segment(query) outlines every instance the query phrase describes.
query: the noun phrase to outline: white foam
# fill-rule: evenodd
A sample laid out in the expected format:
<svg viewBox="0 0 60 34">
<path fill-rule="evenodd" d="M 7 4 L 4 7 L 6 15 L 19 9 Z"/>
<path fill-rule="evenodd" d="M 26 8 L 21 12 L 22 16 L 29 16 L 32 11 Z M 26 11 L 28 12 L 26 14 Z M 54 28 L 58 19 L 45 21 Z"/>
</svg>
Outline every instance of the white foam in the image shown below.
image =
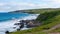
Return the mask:
<svg viewBox="0 0 60 34">
<path fill-rule="evenodd" d="M 14 27 L 18 27 L 13 24 L 18 23 L 19 20 L 25 20 L 29 19 L 27 20 L 36 19 L 39 14 L 35 14 L 37 15 L 33 14 L 28 16 L 26 17 L 22 17 L 22 18 L 17 20 L 17 19 L 7 21 L 3 22 L 0 23 L 0 34 L 6 34 L 4 32 L 8 30 L 9 31 L 11 32 L 17 30 L 12 28 Z M 21 30 L 25 30 L 29 28 L 24 28 Z"/>
<path fill-rule="evenodd" d="M 39 15 L 41 14 L 32 14 L 26 17 L 22 17 L 23 20 L 29 20 L 36 19 L 38 16 Z"/>
<path fill-rule="evenodd" d="M 0 25 L 0 33 L 3 32 L 7 31 L 7 30 L 11 32 L 12 31 L 17 30 L 12 28 L 17 26 L 13 25 L 18 21 L 14 20 L 11 20 L 9 21 L 1 22 Z"/>
</svg>

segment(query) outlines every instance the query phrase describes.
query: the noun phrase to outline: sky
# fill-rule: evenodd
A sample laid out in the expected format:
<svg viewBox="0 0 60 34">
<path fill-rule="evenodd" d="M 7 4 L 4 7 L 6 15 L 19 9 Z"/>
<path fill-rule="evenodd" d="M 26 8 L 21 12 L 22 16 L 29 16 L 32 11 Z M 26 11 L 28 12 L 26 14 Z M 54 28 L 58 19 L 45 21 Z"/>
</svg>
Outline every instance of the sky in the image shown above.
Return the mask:
<svg viewBox="0 0 60 34">
<path fill-rule="evenodd" d="M 0 12 L 6 12 L 18 10 L 23 10 L 28 9 L 32 9 L 45 8 L 60 8 L 60 0 L 0 0 Z"/>
</svg>

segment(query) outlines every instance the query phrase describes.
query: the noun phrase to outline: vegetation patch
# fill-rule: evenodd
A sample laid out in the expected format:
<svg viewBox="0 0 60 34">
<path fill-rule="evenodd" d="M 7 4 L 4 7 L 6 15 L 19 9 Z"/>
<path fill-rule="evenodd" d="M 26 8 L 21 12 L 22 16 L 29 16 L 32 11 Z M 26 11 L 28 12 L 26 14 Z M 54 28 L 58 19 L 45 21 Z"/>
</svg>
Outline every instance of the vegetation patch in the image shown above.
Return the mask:
<svg viewBox="0 0 60 34">
<path fill-rule="evenodd" d="M 36 21 L 40 21 L 43 25 L 42 25 L 38 27 L 33 28 L 28 30 L 19 31 L 10 33 L 11 34 L 46 34 L 50 32 L 51 31 L 47 32 L 43 32 L 44 30 L 48 30 L 55 26 L 55 25 L 60 24 L 60 10 L 56 10 L 58 11 L 53 11 L 49 12 L 51 11 L 47 12 L 49 11 L 42 13 L 40 13 L 40 14 L 36 20 Z M 56 32 L 54 31 L 60 32 L 60 29 L 57 29 L 52 31 Z M 37 11 L 36 10 L 36 12 L 37 12 Z"/>
</svg>

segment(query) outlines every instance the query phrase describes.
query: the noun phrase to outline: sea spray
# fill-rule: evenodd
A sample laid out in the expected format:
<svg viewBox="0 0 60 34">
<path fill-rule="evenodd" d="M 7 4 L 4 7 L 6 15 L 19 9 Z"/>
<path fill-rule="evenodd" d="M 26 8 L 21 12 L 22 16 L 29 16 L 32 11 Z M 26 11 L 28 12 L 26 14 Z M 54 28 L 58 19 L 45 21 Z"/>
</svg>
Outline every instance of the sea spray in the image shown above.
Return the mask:
<svg viewBox="0 0 60 34">
<path fill-rule="evenodd" d="M 15 18 L 12 20 L 5 21 L 0 23 L 0 34 L 5 34 L 5 31 L 9 30 L 7 31 L 12 32 L 16 31 L 17 28 L 19 28 L 15 25 L 14 24 L 19 22 L 17 21 L 24 20 L 29 20 L 36 19 L 39 14 L 31 14 L 28 16 L 22 17 L 18 19 L 15 19 Z M 29 29 L 25 27 L 21 30 L 26 30 Z M 15 29 L 12 27 L 17 27 Z"/>
</svg>

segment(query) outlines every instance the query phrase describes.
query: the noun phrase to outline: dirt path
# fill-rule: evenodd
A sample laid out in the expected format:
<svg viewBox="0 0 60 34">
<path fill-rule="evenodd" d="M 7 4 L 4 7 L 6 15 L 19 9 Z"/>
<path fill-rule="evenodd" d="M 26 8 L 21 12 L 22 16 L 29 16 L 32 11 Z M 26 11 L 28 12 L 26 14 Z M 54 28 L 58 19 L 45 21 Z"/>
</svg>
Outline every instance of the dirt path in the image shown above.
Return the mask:
<svg viewBox="0 0 60 34">
<path fill-rule="evenodd" d="M 59 32 L 55 32 L 49 33 L 49 31 L 55 30 L 55 29 L 60 27 L 60 24 L 59 24 L 57 25 L 56 25 L 51 28 L 47 30 L 40 31 L 31 33 L 24 33 L 27 34 L 36 34 L 40 32 L 46 32 L 48 34 L 60 34 Z"/>
<path fill-rule="evenodd" d="M 60 24 L 53 26 L 52 28 L 48 30 L 44 30 L 43 32 L 47 32 L 48 34 L 60 34 L 60 32 L 58 32 L 48 33 L 48 32 L 56 29 L 56 28 L 60 28 Z"/>
</svg>

